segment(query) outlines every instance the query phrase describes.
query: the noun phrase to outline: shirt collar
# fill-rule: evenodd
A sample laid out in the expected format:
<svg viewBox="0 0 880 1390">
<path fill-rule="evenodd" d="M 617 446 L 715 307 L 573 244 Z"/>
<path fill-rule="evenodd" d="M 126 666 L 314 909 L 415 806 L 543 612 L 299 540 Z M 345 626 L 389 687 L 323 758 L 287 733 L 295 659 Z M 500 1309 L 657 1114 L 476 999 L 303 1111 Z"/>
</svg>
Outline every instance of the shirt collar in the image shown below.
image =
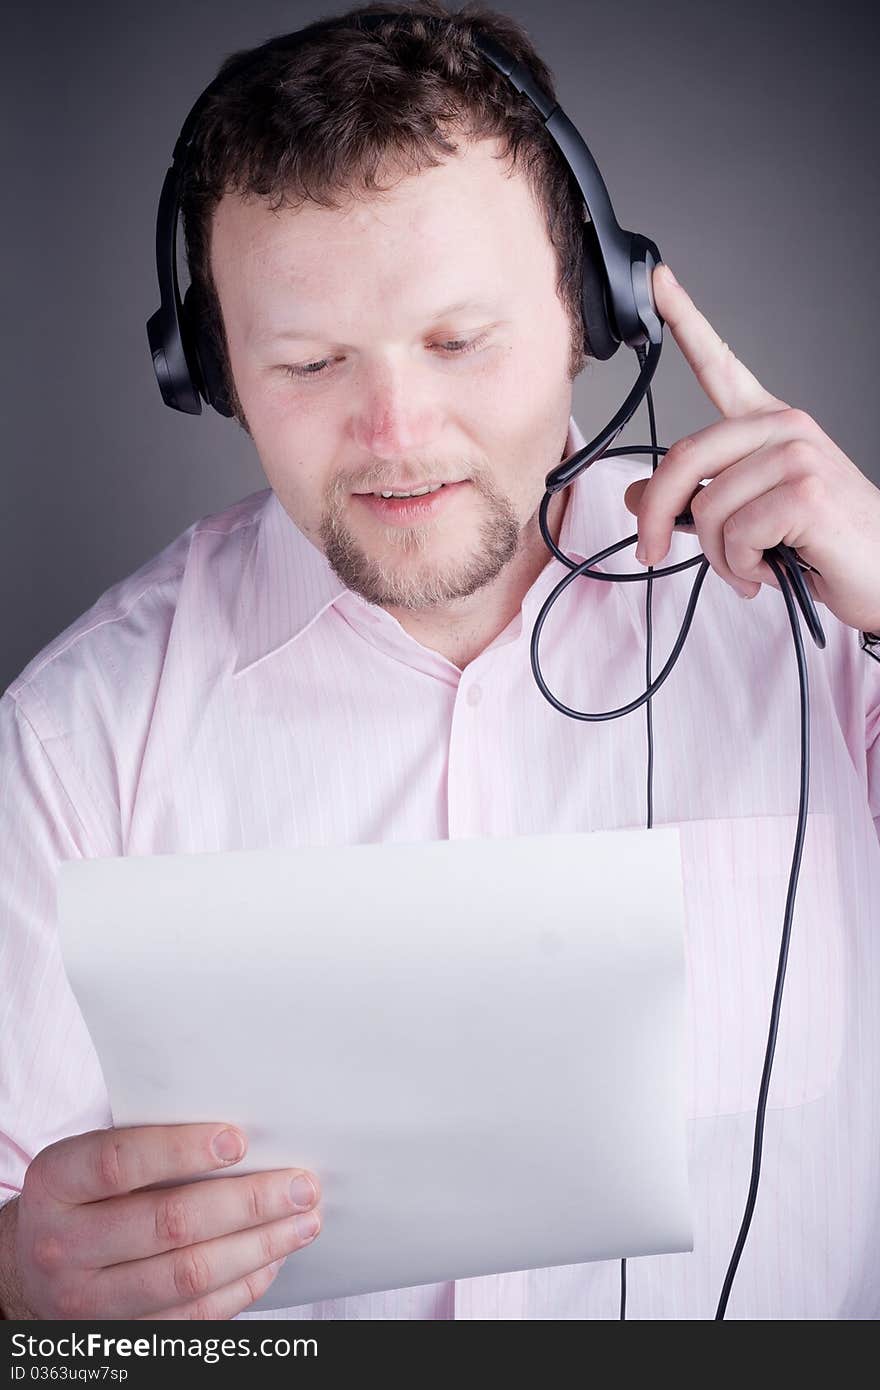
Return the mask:
<svg viewBox="0 0 880 1390">
<path fill-rule="evenodd" d="M 298 638 L 343 594 L 372 612 L 376 607 L 347 589 L 334 572 L 323 553 L 308 540 L 290 518 L 272 489 L 268 489 L 266 499 L 245 542 L 244 565 L 233 626 L 237 657 L 231 673 L 236 676 Z M 594 471 L 590 468 L 570 485 L 558 546 L 567 555 L 582 561 L 608 542 L 609 532 L 602 531 L 593 544 L 590 539 L 604 519 L 586 495 L 587 481 Z M 583 447 L 586 442 L 574 418 L 570 418 L 563 459 Z"/>
</svg>

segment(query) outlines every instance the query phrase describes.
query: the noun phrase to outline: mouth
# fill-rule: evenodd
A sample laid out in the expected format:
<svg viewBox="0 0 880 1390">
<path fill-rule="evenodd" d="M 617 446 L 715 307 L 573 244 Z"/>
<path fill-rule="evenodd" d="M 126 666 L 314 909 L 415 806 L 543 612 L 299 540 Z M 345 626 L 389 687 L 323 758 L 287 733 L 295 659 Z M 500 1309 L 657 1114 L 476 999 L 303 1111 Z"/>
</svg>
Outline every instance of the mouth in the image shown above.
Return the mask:
<svg viewBox="0 0 880 1390">
<path fill-rule="evenodd" d="M 375 515 L 392 524 L 396 521 L 403 523 L 417 519 L 425 519 L 437 514 L 451 503 L 452 498 L 470 485 L 469 479 L 456 482 L 437 484 L 423 484 L 425 491 L 419 495 L 419 489 L 415 490 L 416 495 L 400 497 L 371 493 L 353 493 L 358 502 L 372 510 Z"/>
</svg>

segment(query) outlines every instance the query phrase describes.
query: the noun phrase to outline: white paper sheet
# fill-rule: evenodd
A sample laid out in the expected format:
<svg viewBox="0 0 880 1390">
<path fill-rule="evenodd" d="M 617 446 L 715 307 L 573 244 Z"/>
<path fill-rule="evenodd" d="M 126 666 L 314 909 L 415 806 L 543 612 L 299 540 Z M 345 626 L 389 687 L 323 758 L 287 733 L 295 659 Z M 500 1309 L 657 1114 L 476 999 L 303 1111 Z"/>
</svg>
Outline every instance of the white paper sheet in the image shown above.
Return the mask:
<svg viewBox="0 0 880 1390">
<path fill-rule="evenodd" d="M 254 1310 L 296 1306 L 320 1299 L 497 1272 L 693 1249 L 686 1157 L 684 908 L 678 828 L 67 861 L 58 872 L 59 929 L 65 966 L 104 1070 L 115 1125 L 231 1121 L 250 1136 L 245 1160 L 223 1175 L 294 1166 L 312 1169 L 322 1182 L 322 1231 L 312 1244 L 292 1254 Z"/>
</svg>

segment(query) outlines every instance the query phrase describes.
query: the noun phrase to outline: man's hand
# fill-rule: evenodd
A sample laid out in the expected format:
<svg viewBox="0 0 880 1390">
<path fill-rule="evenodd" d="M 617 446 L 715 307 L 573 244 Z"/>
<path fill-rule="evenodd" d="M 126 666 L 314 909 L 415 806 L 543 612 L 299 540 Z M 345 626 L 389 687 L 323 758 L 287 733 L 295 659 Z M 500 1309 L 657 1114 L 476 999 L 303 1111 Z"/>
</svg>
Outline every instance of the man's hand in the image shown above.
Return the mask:
<svg viewBox="0 0 880 1390">
<path fill-rule="evenodd" d="M 762 552 L 784 542 L 819 573 L 804 571 L 802 577 L 814 596 L 842 622 L 861 631 L 880 632 L 880 491 L 806 413 L 771 395 L 738 359 L 663 266 L 657 266 L 651 279 L 657 307 L 697 379 L 723 417 L 691 436 L 678 440 L 660 460 L 652 477 L 629 484 L 624 495 L 625 506 L 638 517 L 639 557 L 645 565 L 659 565 L 669 550 L 675 517 L 690 507 L 695 530 L 709 564 L 728 583 L 752 598 L 763 584 L 780 587 Z M 712 479 L 698 492 L 702 479 Z"/>
<path fill-rule="evenodd" d="M 28 1167 L 21 1197 L 0 1210 L 9 1238 L 1 1254 L 6 1316 L 48 1319 L 229 1319 L 245 1309 L 268 1288 L 285 1256 L 309 1243 L 320 1230 L 318 1181 L 311 1173 L 295 1168 L 152 1189 L 151 1184 L 177 1183 L 231 1166 L 243 1156 L 247 1141 L 240 1131 L 212 1123 L 99 1130 L 66 1139 L 42 1150 Z"/>
</svg>

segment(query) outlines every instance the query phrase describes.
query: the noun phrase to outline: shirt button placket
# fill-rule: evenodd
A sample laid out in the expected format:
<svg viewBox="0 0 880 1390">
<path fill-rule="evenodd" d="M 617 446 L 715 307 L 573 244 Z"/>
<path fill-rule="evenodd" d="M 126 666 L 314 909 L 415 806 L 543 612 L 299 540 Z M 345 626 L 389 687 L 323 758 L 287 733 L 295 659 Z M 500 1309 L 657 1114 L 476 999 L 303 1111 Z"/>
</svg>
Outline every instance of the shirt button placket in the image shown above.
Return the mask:
<svg viewBox="0 0 880 1390">
<path fill-rule="evenodd" d="M 484 693 L 480 682 L 474 682 L 459 692 L 453 723 L 449 754 L 447 791 L 448 803 L 448 833 L 450 839 L 478 837 L 485 834 L 482 792 L 479 775 L 480 764 L 479 731 L 480 720 L 473 712 L 480 706 Z"/>
</svg>

